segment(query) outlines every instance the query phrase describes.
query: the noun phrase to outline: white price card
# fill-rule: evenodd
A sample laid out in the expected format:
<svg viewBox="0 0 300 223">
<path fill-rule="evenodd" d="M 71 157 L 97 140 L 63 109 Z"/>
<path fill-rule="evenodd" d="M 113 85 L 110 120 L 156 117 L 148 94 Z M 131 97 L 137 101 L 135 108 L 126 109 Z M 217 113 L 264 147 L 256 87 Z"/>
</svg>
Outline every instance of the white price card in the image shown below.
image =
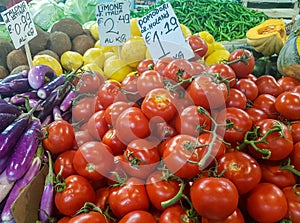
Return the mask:
<svg viewBox="0 0 300 223">
<path fill-rule="evenodd" d="M 100 39 L 100 45 L 105 46 L 120 46 L 124 44 L 131 36 L 130 27 L 130 1 L 118 1 L 116 2 L 108 2 L 102 3 L 96 6 L 96 14 L 98 26 L 99 35 Z"/>
<path fill-rule="evenodd" d="M 189 59 L 194 57 L 194 53 L 192 49 L 184 37 L 181 29 L 180 24 L 170 3 L 164 3 L 146 15 L 138 19 L 138 25 L 144 39 L 151 55 L 154 61 L 164 57 L 168 57 Z"/>
<path fill-rule="evenodd" d="M 26 1 L 23 1 L 6 10 L 1 13 L 1 15 L 15 47 L 17 49 L 26 44 L 37 35 L 37 31 L 36 30 Z"/>
</svg>

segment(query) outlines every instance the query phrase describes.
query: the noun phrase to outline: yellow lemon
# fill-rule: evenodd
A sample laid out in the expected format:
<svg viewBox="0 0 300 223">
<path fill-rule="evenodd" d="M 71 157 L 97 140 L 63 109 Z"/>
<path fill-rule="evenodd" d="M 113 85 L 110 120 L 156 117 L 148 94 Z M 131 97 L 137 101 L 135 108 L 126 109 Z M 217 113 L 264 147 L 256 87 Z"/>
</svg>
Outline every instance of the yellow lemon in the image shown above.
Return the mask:
<svg viewBox="0 0 300 223">
<path fill-rule="evenodd" d="M 222 49 L 224 50 L 217 50 L 213 52 L 205 59 L 205 64 L 208 66 L 212 66 L 210 65 L 222 63 L 227 60 L 228 60 L 230 53 L 229 51 Z"/>
<path fill-rule="evenodd" d="M 62 74 L 63 74 L 63 70 L 61 65 L 59 61 L 53 57 L 49 55 L 35 55 L 32 62 L 33 66 L 44 64 L 42 65 L 46 65 L 53 69 L 56 75 L 58 76 Z"/>
<path fill-rule="evenodd" d="M 114 58 L 116 59 L 111 59 L 107 61 L 105 61 L 104 66 L 104 74 L 107 78 L 108 79 L 116 80 L 120 82 L 132 71 L 132 68 L 128 65 L 127 65 L 125 61 L 119 58 Z"/>
<path fill-rule="evenodd" d="M 122 46 L 120 54 L 121 58 L 128 64 L 132 67 L 136 67 L 140 61 L 144 60 L 145 58 L 147 48 L 145 42 L 143 38 L 139 36 L 133 36 L 133 37 L 127 40 Z"/>
<path fill-rule="evenodd" d="M 184 38 L 185 38 L 190 35 L 192 35 L 192 33 L 190 29 L 185 25 L 184 24 L 180 24 L 180 27 L 182 31 Z"/>
<path fill-rule="evenodd" d="M 142 35 L 138 26 L 138 22 L 137 24 L 138 18 L 131 18 L 130 21 L 130 27 L 131 35 L 134 36 L 142 36 Z"/>
<path fill-rule="evenodd" d="M 204 56 L 205 57 L 206 57 L 212 53 L 215 49 L 214 47 L 215 41 L 214 37 L 207 31 L 200 31 L 198 34 L 198 36 L 204 40 L 207 44 L 208 48 L 208 50 Z"/>
<path fill-rule="evenodd" d="M 92 36 L 95 40 L 99 40 L 99 36 L 98 25 L 96 21 L 95 20 L 95 24 L 94 22 L 90 27 L 90 32 Z"/>
<path fill-rule="evenodd" d="M 100 45 L 100 40 L 97 40 L 94 45 L 95 48 L 99 48 L 104 52 L 110 52 L 117 51 L 117 46 L 104 46 Z"/>
<path fill-rule="evenodd" d="M 60 62 L 64 69 L 68 71 L 74 71 L 79 69 L 83 64 L 83 58 L 81 54 L 77 52 L 73 51 L 66 51 L 61 55 Z"/>
<path fill-rule="evenodd" d="M 104 72 L 103 71 L 97 64 L 93 63 L 88 63 L 90 64 L 85 64 L 84 67 L 83 65 L 81 69 L 84 71 L 93 71 L 97 72 L 102 75 L 104 75 Z"/>
<path fill-rule="evenodd" d="M 96 48 L 92 47 L 94 48 L 89 48 L 83 55 L 83 60 L 84 64 L 94 63 L 98 65 L 101 69 L 103 66 L 103 65 L 105 58 L 103 51 L 99 48 Z"/>
<path fill-rule="evenodd" d="M 145 59 L 152 59 L 152 57 L 148 48 L 147 49 L 145 55 Z"/>
<path fill-rule="evenodd" d="M 223 44 L 219 42 L 215 42 L 214 45 L 214 50 L 226 50 L 226 48 Z"/>
</svg>

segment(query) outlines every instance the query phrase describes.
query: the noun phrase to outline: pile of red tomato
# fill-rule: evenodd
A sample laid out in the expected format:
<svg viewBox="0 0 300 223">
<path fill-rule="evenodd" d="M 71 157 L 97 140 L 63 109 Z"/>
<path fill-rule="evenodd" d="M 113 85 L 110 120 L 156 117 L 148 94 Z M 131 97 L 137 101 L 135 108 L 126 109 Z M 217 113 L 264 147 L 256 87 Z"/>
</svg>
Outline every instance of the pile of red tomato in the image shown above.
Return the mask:
<svg viewBox="0 0 300 223">
<path fill-rule="evenodd" d="M 43 141 L 43 146 L 52 153 L 54 158 L 54 171 L 63 181 L 55 195 L 56 217 L 62 222 L 77 223 L 81 222 L 158 223 L 194 222 L 211 223 L 229 222 L 233 223 L 252 222 L 270 223 L 283 221 L 288 222 L 300 222 L 300 190 L 298 186 L 300 173 L 300 86 L 300 81 L 290 77 L 283 77 L 277 80 L 269 75 L 256 77 L 251 74 L 254 66 L 254 58 L 248 50 L 236 49 L 231 54 L 227 63 L 213 65 L 209 68 L 198 62 L 182 59 L 162 58 L 155 62 L 147 59 L 139 63 L 137 73 L 126 77 L 121 83 L 113 81 L 105 81 L 101 75 L 84 75 L 78 83 L 78 95 L 72 109 L 73 124 L 58 119 L 47 126 L 48 138 Z"/>
</svg>

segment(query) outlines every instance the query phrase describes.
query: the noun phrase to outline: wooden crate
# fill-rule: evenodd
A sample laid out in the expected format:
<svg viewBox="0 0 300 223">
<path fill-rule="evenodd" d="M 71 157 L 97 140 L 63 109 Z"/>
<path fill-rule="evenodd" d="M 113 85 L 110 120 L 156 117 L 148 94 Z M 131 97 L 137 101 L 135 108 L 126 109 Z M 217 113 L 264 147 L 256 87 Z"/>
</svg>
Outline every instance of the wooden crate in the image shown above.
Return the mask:
<svg viewBox="0 0 300 223">
<path fill-rule="evenodd" d="M 259 11 L 263 12 L 268 16 L 272 18 L 283 18 L 292 19 L 299 15 L 299 8 L 298 1 L 296 0 L 248 0 L 244 0 L 243 3 L 247 8 L 250 8 Z"/>
</svg>

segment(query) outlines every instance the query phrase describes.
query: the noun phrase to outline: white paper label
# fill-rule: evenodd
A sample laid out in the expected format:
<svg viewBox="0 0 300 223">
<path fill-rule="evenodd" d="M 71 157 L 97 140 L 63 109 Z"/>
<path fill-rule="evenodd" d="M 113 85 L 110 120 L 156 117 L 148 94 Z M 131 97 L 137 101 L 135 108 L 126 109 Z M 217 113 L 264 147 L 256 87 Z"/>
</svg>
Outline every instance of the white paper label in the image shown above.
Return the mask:
<svg viewBox="0 0 300 223">
<path fill-rule="evenodd" d="M 130 1 L 125 1 L 123 2 L 108 2 L 97 5 L 96 10 L 96 14 L 100 41 L 100 45 L 105 46 L 118 46 L 122 45 L 131 37 L 130 26 Z"/>
<path fill-rule="evenodd" d="M 170 3 L 165 3 L 158 7 L 143 17 L 138 19 L 138 25 L 144 39 L 151 55 L 154 61 L 161 58 L 165 57 L 182 58 L 189 59 L 195 56 L 192 49 L 184 37 L 178 20 Z"/>
<path fill-rule="evenodd" d="M 1 15 L 15 47 L 17 49 L 29 42 L 32 39 L 36 36 L 37 36 L 37 32 L 34 25 L 29 9 L 28 5 L 27 5 L 26 1 L 23 1 L 6 10 L 1 13 Z"/>
</svg>

